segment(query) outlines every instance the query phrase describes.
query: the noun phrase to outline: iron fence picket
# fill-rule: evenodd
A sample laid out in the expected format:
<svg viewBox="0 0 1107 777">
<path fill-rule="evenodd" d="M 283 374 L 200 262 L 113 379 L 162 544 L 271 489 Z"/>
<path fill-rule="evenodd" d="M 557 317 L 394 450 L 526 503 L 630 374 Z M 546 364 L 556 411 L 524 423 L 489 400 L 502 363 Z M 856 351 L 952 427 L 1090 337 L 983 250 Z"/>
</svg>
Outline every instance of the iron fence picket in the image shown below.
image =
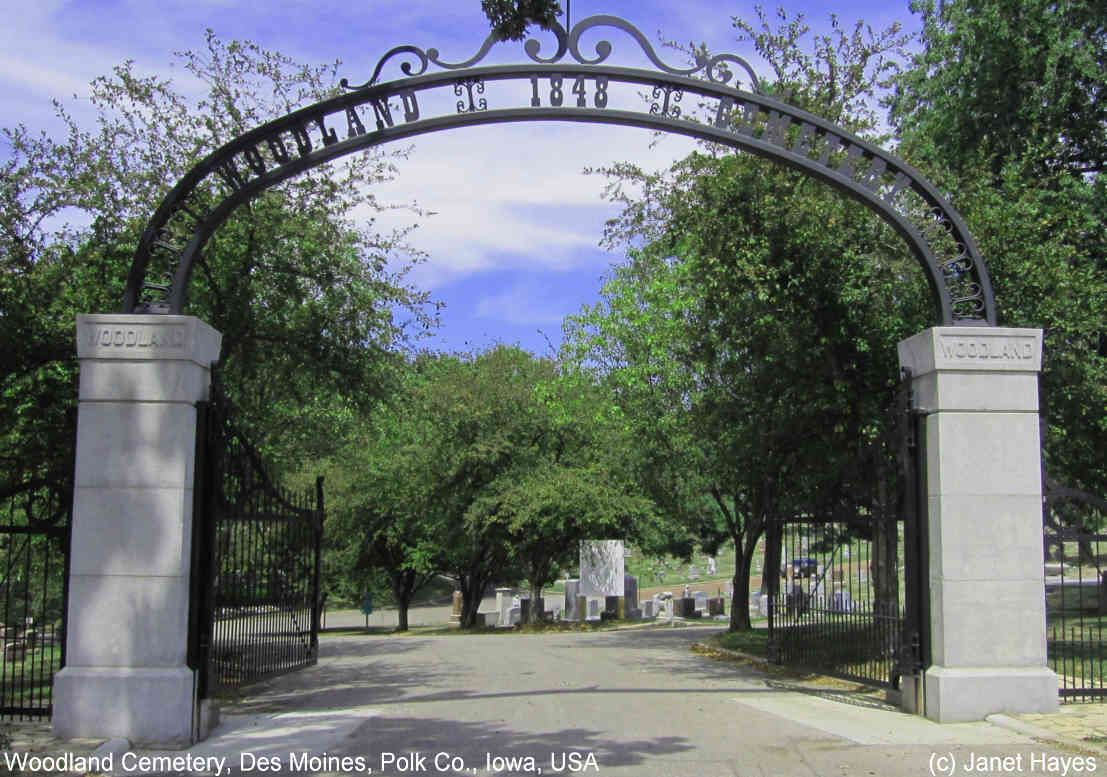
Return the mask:
<svg viewBox="0 0 1107 777">
<path fill-rule="evenodd" d="M 1049 665 L 1058 676 L 1058 695 L 1063 702 L 1101 702 L 1107 698 L 1107 648 L 1102 637 L 1107 622 L 1107 572 L 1102 544 L 1107 538 L 1102 532 L 1107 513 L 1107 501 L 1079 489 L 1060 486 L 1047 476 L 1044 480 L 1043 541 L 1044 568 L 1043 575 L 1047 625 L 1047 656 Z"/>
<path fill-rule="evenodd" d="M 213 388 L 214 401 L 207 404 L 202 438 L 206 446 L 205 498 L 197 501 L 206 512 L 201 521 L 209 560 L 208 585 L 194 589 L 202 601 L 199 607 L 196 668 L 202 672 L 202 697 L 212 695 L 222 688 L 235 688 L 316 663 L 317 634 L 301 614 L 306 589 L 316 593 L 319 580 L 313 576 L 321 546 L 318 540 L 306 543 L 299 538 L 322 535 L 322 503 L 274 483 L 259 455 L 233 420 L 232 411 L 215 382 Z"/>
<path fill-rule="evenodd" d="M 71 503 L 64 495 L 67 483 L 57 487 L 20 495 L 5 501 L 0 507 L 4 523 L 0 525 L 0 552 L 3 556 L 0 608 L 0 718 L 27 719 L 49 717 L 52 712 L 52 678 L 65 664 L 65 625 L 68 601 L 68 561 Z"/>
</svg>

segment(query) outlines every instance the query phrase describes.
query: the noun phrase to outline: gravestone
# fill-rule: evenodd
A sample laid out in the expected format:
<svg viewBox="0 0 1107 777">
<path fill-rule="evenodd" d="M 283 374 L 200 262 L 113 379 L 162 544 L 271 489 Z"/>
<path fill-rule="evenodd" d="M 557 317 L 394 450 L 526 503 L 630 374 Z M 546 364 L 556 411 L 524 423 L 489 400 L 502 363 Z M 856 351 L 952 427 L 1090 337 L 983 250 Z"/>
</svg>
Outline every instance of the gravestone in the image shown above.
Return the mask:
<svg viewBox="0 0 1107 777">
<path fill-rule="evenodd" d="M 578 605 L 578 600 L 580 585 L 580 579 L 571 579 L 565 581 L 565 588 L 564 611 L 566 620 L 581 620 L 581 615 Z"/>
<path fill-rule="evenodd" d="M 688 580 L 697 580 L 700 578 L 700 574 L 699 569 L 694 565 L 690 565 L 688 571 Z"/>
<path fill-rule="evenodd" d="M 615 618 L 619 617 L 620 605 L 623 601 L 621 596 L 606 596 L 604 599 L 604 606 L 603 611 L 608 614 L 608 618 Z"/>
<path fill-rule="evenodd" d="M 823 580 L 819 578 L 810 586 L 810 592 L 813 602 L 817 602 L 819 607 L 823 606 L 825 599 L 825 585 Z"/>
<path fill-rule="evenodd" d="M 717 597 L 708 600 L 708 607 L 707 607 L 709 615 L 714 616 L 724 615 L 724 599 Z"/>
<path fill-rule="evenodd" d="M 769 613 L 769 601 L 770 597 L 768 595 L 762 594 L 759 599 L 758 612 L 761 617 L 768 617 Z"/>
<path fill-rule="evenodd" d="M 638 581 L 633 575 L 625 575 L 624 582 L 624 599 L 625 607 L 624 618 L 631 620 L 637 620 L 642 617 L 642 613 L 639 607 L 638 590 Z"/>
<path fill-rule="evenodd" d="M 622 540 L 588 540 L 581 542 L 580 551 L 580 594 L 591 597 L 624 596 L 624 580 L 625 548 Z"/>
<path fill-rule="evenodd" d="M 461 591 L 454 591 L 453 602 L 453 608 L 450 614 L 450 623 L 461 623 Z"/>
<path fill-rule="evenodd" d="M 694 606 L 694 611 L 703 611 L 707 609 L 708 595 L 704 592 L 698 591 L 693 594 Z"/>
<path fill-rule="evenodd" d="M 655 611 L 654 607 L 655 601 L 654 599 L 650 599 L 646 600 L 642 600 L 639 607 L 642 618 L 651 618 L 655 617 Z"/>
<path fill-rule="evenodd" d="M 511 626 L 510 613 L 513 607 L 514 588 L 497 588 L 496 592 L 497 610 L 499 614 L 498 625 L 503 626 Z"/>
<path fill-rule="evenodd" d="M 508 612 L 508 625 L 512 626 L 519 625 L 521 621 L 521 608 L 517 606 L 511 608 Z"/>
<path fill-rule="evenodd" d="M 628 574 L 624 576 L 624 596 L 630 607 L 636 606 L 638 599 L 638 580 L 633 576 Z"/>
<path fill-rule="evenodd" d="M 682 597 L 674 600 L 675 608 L 675 614 L 679 617 L 689 618 L 694 617 L 695 609 L 695 599 L 692 597 Z"/>
<path fill-rule="evenodd" d="M 531 601 L 529 597 L 524 597 L 520 599 L 520 617 L 522 623 L 530 623 Z"/>
<path fill-rule="evenodd" d="M 836 591 L 832 596 L 830 610 L 837 612 L 848 613 L 851 609 L 851 601 L 849 591 Z"/>
<path fill-rule="evenodd" d="M 598 620 L 601 616 L 601 609 L 600 600 L 593 598 L 587 598 L 587 618 L 590 620 Z"/>
</svg>

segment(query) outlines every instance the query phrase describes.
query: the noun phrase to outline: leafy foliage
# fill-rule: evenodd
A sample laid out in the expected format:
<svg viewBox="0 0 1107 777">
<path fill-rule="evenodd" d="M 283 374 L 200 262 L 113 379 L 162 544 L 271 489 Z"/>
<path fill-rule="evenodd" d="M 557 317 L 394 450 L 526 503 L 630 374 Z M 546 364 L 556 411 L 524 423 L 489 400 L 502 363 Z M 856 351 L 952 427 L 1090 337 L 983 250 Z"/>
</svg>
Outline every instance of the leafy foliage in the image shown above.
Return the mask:
<svg viewBox="0 0 1107 777">
<path fill-rule="evenodd" d="M 510 40 L 520 40 L 525 36 L 527 27 L 531 24 L 537 24 L 543 29 L 550 29 L 562 12 L 559 3 L 555 0 L 481 0 L 481 7 L 489 21 L 493 32 L 501 39 Z"/>
<path fill-rule="evenodd" d="M 1107 156 L 1107 107 L 1103 99 L 1103 86 L 1107 78 L 1107 39 L 1102 4 L 1093 0 L 989 0 L 969 2 L 962 0 L 915 0 L 910 7 L 923 18 L 923 51 L 914 58 L 913 66 L 899 78 L 895 97 L 891 102 L 892 116 L 911 155 L 946 160 L 958 173 L 972 173 L 980 159 L 998 179 L 1006 162 L 1016 158 L 1025 161 L 1027 174 L 1102 173 Z"/>
<path fill-rule="evenodd" d="M 851 518 L 863 510 L 888 512 L 889 499 L 878 503 L 871 483 L 895 479 L 881 441 L 887 438 L 885 413 L 897 380 L 894 343 L 919 329 L 929 316 L 924 278 L 897 237 L 871 214 L 796 173 L 712 147 L 678 162 L 667 174 L 651 175 L 627 164 L 604 171 L 614 178 L 608 192 L 627 207 L 609 227 L 608 240 L 646 245 L 615 270 L 603 289 L 603 302 L 571 319 L 565 330 L 572 359 L 592 366 L 614 390 L 643 450 L 641 475 L 654 499 L 679 518 L 687 534 L 710 552 L 727 539 L 735 541 L 737 559 L 731 629 L 748 629 L 749 564 L 758 539 L 768 528 L 798 517 Z M 890 60 L 904 40 L 895 27 L 876 35 L 859 24 L 851 33 L 834 24 L 834 34 L 816 39 L 809 54 L 798 45 L 808 30 L 801 17 L 781 15 L 778 29 L 761 13 L 759 29 L 736 19 L 740 37 L 753 42 L 779 79 L 767 88 L 794 96 L 805 108 L 862 133 L 876 131 L 868 101 L 895 68 Z"/>
<path fill-rule="evenodd" d="M 1045 339 L 1040 383 L 1044 464 L 1055 481 L 1097 493 L 1107 492 L 1107 473 L 1101 460 L 1107 441 L 1107 257 L 1104 240 L 1107 187 L 1101 175 L 1107 142 L 1107 115 L 1101 97 L 1107 82 L 1107 42 L 1100 5 L 1079 0 L 1057 3 L 988 0 L 983 2 L 918 3 L 912 7 L 924 16 L 923 50 L 898 80 L 889 104 L 903 153 L 948 189 L 972 228 L 990 270 L 1002 325 L 1043 328 Z"/>
<path fill-rule="evenodd" d="M 498 346 L 485 352 L 463 356 L 424 354 L 409 363 L 402 392 L 366 419 L 363 433 L 350 452 L 356 493 L 341 523 L 358 570 L 378 566 L 389 573 L 401 612 L 406 608 L 403 580 L 417 582 L 438 571 L 453 575 L 463 595 L 462 625 L 471 626 L 488 583 L 527 577 L 535 599 L 560 568 L 575 562 L 580 539 L 630 531 L 650 525 L 652 502 L 638 494 L 621 463 L 618 430 L 609 401 L 579 377 L 559 371 L 556 364 L 513 347 Z"/>
<path fill-rule="evenodd" d="M 203 49 L 177 55 L 183 72 L 206 90 L 194 100 L 169 79 L 139 75 L 128 62 L 92 83 L 89 100 L 96 113 L 95 127 L 84 127 L 58 103 L 57 112 L 66 129 L 62 137 L 34 136 L 22 126 L 3 130 L 4 159 L 0 185 L 0 334 L 4 371 L 0 385 L 0 497 L 49 485 L 66 494 L 72 465 L 72 411 L 76 397 L 77 366 L 73 351 L 75 315 L 117 308 L 138 235 L 153 206 L 182 175 L 212 148 L 269 119 L 336 91 L 335 65 L 308 67 L 244 41 L 224 42 L 209 32 Z M 353 407 L 367 406 L 388 390 L 398 349 L 409 335 L 393 313 L 406 311 L 417 324 L 430 325 L 422 294 L 402 282 L 404 252 L 401 235 L 376 235 L 371 220 L 358 227 L 354 216 L 380 208 L 369 187 L 393 172 L 392 159 L 374 151 L 340 166 L 318 168 L 240 208 L 210 242 L 194 276 L 191 311 L 224 333 L 221 359 L 224 378 L 237 405 L 245 411 L 261 447 L 284 462 L 327 451 L 353 419 Z"/>
</svg>

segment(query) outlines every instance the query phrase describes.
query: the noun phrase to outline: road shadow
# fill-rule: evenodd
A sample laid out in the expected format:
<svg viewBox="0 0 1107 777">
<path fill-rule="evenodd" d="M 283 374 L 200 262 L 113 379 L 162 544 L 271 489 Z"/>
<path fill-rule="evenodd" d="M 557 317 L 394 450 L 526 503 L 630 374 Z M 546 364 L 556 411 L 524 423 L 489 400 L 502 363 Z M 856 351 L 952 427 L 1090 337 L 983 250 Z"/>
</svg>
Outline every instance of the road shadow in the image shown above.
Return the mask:
<svg viewBox="0 0 1107 777">
<path fill-rule="evenodd" d="M 586 773 L 603 772 L 606 768 L 639 764 L 650 758 L 686 752 L 694 748 L 684 737 L 671 736 L 642 739 L 614 739 L 585 728 L 568 728 L 546 732 L 533 732 L 508 722 L 468 722 L 439 718 L 376 717 L 360 726 L 342 745 L 342 753 L 352 757 L 360 756 L 373 759 L 368 764 L 376 774 L 390 776 L 413 773 L 414 768 L 400 769 L 381 762 L 381 755 L 388 753 L 401 755 L 413 752 L 425 754 L 428 773 L 473 777 L 474 772 L 484 775 L 488 766 L 508 766 L 512 759 L 521 767 L 527 758 L 533 758 L 535 766 L 549 774 L 560 762 L 566 771 L 572 771 L 570 752 L 579 753 L 578 766 L 592 756 L 597 769 L 589 768 Z M 441 757 L 437 768 L 433 758 L 439 753 L 462 760 L 449 763 Z M 525 774 L 525 769 L 504 768 L 502 774 Z M 446 769 L 438 770 L 445 763 Z"/>
<path fill-rule="evenodd" d="M 417 638 L 360 637 L 339 637 L 320 642 L 320 659 L 316 665 L 232 691 L 225 692 L 219 699 L 220 710 L 229 715 L 341 709 L 375 705 L 402 700 L 414 690 L 421 690 L 436 683 L 439 674 L 433 666 L 423 664 L 403 665 L 389 660 L 396 656 L 415 651 L 425 646 L 425 641 Z"/>
</svg>

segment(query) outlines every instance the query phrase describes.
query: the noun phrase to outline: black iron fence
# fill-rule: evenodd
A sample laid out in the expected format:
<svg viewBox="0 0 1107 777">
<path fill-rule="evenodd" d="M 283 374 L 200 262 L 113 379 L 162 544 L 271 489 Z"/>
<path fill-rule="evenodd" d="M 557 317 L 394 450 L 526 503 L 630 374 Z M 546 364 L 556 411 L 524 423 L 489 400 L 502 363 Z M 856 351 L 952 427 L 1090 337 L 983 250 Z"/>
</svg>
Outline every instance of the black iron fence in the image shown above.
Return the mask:
<svg viewBox="0 0 1107 777">
<path fill-rule="evenodd" d="M 0 716 L 19 719 L 47 717 L 52 713 L 52 677 L 64 666 L 71 495 L 68 483 L 57 489 L 42 488 L 20 494 L 0 504 L 0 645 Z"/>
<path fill-rule="evenodd" d="M 1104 632 L 1107 622 L 1107 555 L 1107 502 L 1082 490 L 1060 486 L 1047 478 L 1045 484 L 1044 539 L 1046 612 L 1047 616 L 1047 649 L 1049 664 L 1059 677 L 1059 693 L 1062 701 L 1104 701 L 1107 697 L 1107 643 Z"/>
<path fill-rule="evenodd" d="M 784 527 L 780 590 L 769 604 L 770 650 L 777 663 L 813 669 L 831 675 L 891 687 L 896 683 L 905 627 L 903 592 L 905 588 L 903 557 L 899 551 L 882 560 L 879 547 L 902 549 L 902 524 L 891 523 L 892 537 L 873 537 L 871 521 L 852 523 L 792 523 Z"/>
<path fill-rule="evenodd" d="M 847 520 L 793 519 L 768 531 L 765 575 L 770 574 L 769 559 L 780 578 L 768 587 L 773 592 L 767 602 L 770 653 L 776 662 L 884 687 L 898 687 L 901 675 L 916 673 L 927 664 L 925 573 L 927 561 L 924 525 L 925 483 L 922 424 L 925 418 L 911 409 L 910 374 L 905 374 L 885 433 L 873 440 L 858 460 L 858 472 L 852 474 L 853 485 L 821 509 L 812 509 L 812 515 L 848 514 Z"/>
<path fill-rule="evenodd" d="M 232 420 L 228 402 L 217 395 L 212 403 L 200 403 L 198 418 L 196 531 L 190 665 L 200 670 L 200 697 L 207 698 L 222 688 L 234 688 L 316 662 L 319 622 L 319 577 L 323 513 L 322 478 L 313 488 L 297 493 L 275 484 L 257 452 Z"/>
</svg>

